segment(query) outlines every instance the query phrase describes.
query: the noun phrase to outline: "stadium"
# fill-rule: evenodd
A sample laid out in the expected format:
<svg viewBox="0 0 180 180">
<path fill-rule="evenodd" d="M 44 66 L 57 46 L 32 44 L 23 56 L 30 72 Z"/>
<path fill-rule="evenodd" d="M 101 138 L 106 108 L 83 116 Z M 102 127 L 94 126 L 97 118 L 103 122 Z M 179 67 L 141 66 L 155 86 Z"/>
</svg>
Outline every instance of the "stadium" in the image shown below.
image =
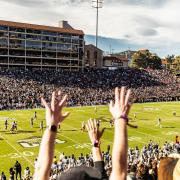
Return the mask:
<svg viewBox="0 0 180 180">
<path fill-rule="evenodd" d="M 13 179 L 22 179 L 26 180 L 35 179 L 105 179 L 115 180 L 120 179 L 142 179 L 147 180 L 166 179 L 180 179 L 180 174 L 178 170 L 180 154 L 179 134 L 180 124 L 180 85 L 178 57 L 173 57 L 170 65 L 168 58 L 162 59 L 146 49 L 125 52 L 103 55 L 100 48 L 94 45 L 86 46 L 84 30 L 76 30 L 66 21 L 59 22 L 59 27 L 10 21 L 0 20 L 0 148 L 0 180 Z"/>
</svg>

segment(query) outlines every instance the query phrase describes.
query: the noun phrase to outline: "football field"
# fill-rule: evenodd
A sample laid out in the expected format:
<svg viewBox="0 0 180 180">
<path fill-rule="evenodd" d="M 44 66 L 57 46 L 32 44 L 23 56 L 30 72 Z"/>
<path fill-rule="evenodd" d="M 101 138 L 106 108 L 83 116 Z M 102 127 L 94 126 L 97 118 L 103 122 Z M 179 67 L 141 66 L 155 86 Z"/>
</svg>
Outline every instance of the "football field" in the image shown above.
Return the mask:
<svg viewBox="0 0 180 180">
<path fill-rule="evenodd" d="M 42 134 L 40 130 L 40 121 L 44 121 L 44 127 L 45 125 L 45 113 L 44 109 L 38 109 L 34 110 L 27 110 L 5 111 L 0 111 L 0 172 L 5 171 L 8 176 L 9 168 L 14 166 L 16 159 L 20 162 L 23 168 L 23 172 L 25 167 L 29 166 L 32 172 L 34 168 L 34 161 L 38 154 L 39 144 L 41 140 Z M 134 125 L 138 125 L 138 129 L 135 129 L 128 127 L 128 134 L 129 146 L 133 147 L 137 146 L 141 147 L 146 144 L 147 144 L 150 139 L 159 143 L 162 145 L 165 141 L 171 142 L 175 140 L 175 136 L 180 134 L 180 102 L 167 102 L 162 103 L 154 103 L 134 104 L 130 113 L 130 122 Z M 110 127 L 109 121 L 111 116 L 108 110 L 108 106 L 98 106 L 96 113 L 94 107 L 80 107 L 66 108 L 65 110 L 70 112 L 70 116 L 63 122 L 57 136 L 55 152 L 57 158 L 62 151 L 67 155 L 75 154 L 77 158 L 81 152 L 85 154 L 91 152 L 91 144 L 87 132 L 81 132 L 81 124 L 84 120 L 85 122 L 90 118 L 95 118 L 100 120 L 101 128 L 105 127 L 106 128 L 101 141 L 102 150 L 106 151 L 108 145 L 110 145 L 112 150 L 113 134 L 113 127 Z M 13 133 L 9 131 L 11 124 L 14 119 L 16 119 L 18 126 L 18 131 Z M 34 115 L 35 110 L 37 113 L 37 118 L 34 122 L 34 126 L 30 127 L 30 120 Z M 158 117 L 162 120 L 162 128 L 156 126 Z M 8 123 L 8 130 L 5 130 L 4 122 L 5 118 L 9 118 Z M 176 116 L 172 116 L 174 111 L 176 112 Z M 134 112 L 136 115 L 136 119 L 134 119 Z"/>
</svg>

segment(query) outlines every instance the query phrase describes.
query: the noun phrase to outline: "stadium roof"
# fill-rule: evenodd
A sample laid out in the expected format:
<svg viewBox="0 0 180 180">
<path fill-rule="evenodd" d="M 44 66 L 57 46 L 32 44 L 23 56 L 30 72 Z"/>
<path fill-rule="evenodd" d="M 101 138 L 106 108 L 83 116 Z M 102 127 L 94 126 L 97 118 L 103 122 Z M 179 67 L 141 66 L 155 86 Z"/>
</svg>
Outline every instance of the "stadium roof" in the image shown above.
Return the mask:
<svg viewBox="0 0 180 180">
<path fill-rule="evenodd" d="M 26 23 L 14 22 L 10 21 L 0 20 L 0 25 L 7 26 L 9 26 L 19 28 L 27 29 L 42 30 L 57 32 L 66 33 L 81 35 L 84 35 L 84 32 L 82 30 L 78 30 L 69 28 L 63 28 L 51 26 L 41 25 L 32 24 Z"/>
</svg>

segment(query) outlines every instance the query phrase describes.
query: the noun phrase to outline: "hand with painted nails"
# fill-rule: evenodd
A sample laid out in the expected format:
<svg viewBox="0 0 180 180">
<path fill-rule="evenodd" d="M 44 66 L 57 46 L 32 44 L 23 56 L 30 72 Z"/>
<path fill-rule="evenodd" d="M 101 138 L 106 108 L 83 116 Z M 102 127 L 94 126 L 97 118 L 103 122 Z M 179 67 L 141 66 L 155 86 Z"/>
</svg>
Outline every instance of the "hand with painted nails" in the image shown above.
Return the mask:
<svg viewBox="0 0 180 180">
<path fill-rule="evenodd" d="M 69 114 L 68 112 L 62 113 L 62 111 L 66 104 L 67 96 L 68 95 L 66 95 L 61 98 L 61 92 L 59 91 L 55 91 L 52 93 L 51 102 L 49 105 L 42 96 L 41 101 L 44 106 L 45 106 L 46 110 L 46 122 L 47 126 L 55 125 L 58 126 L 58 124 L 62 122 Z"/>
<path fill-rule="evenodd" d="M 128 116 L 131 105 L 129 100 L 130 98 L 131 90 L 127 90 L 127 94 L 126 91 L 125 87 L 120 88 L 122 89 L 116 88 L 115 91 L 115 99 L 114 103 L 113 101 L 110 102 L 109 109 L 112 115 L 115 120 L 120 118 L 123 117 L 127 118 Z"/>
</svg>

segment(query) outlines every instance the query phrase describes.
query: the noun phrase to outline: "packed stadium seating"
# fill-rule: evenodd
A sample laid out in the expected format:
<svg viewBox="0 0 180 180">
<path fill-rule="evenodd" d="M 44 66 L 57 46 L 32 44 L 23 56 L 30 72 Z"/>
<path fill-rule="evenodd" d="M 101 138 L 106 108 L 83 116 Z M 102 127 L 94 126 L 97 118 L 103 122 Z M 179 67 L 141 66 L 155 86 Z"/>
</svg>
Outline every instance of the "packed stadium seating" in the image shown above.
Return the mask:
<svg viewBox="0 0 180 180">
<path fill-rule="evenodd" d="M 69 98 L 68 106 L 89 105 L 100 105 L 109 103 L 110 99 L 112 99 L 113 91 L 112 91 L 115 87 L 119 87 L 123 85 L 128 87 L 132 89 L 133 93 L 133 101 L 137 102 L 158 101 L 175 101 L 180 99 L 180 80 L 168 71 L 166 70 L 153 70 L 149 69 L 143 70 L 132 69 L 128 68 L 129 69 L 109 70 L 91 70 L 86 69 L 82 72 L 57 71 L 47 70 L 39 71 L 41 70 L 0 70 L 0 110 L 9 109 L 14 109 L 35 108 L 40 106 L 40 96 L 47 98 L 52 91 L 52 89 L 60 89 L 63 93 L 67 93 Z"/>
<path fill-rule="evenodd" d="M 131 101 L 137 102 L 168 101 L 176 101 L 180 100 L 180 79 L 167 70 L 151 70 L 153 69 L 140 70 L 128 68 L 129 69 L 108 70 L 90 69 L 86 69 L 82 72 L 57 71 L 49 70 L 32 70 L 12 69 L 8 70 L 2 69 L 0 72 L 0 110 L 19 109 L 36 108 L 41 106 L 41 102 L 40 97 L 43 96 L 46 98 L 50 97 L 52 90 L 57 89 L 61 90 L 63 94 L 68 94 L 68 106 L 100 105 L 109 103 L 114 94 L 113 91 L 115 87 L 127 86 L 127 87 L 132 89 L 132 97 Z M 140 151 L 138 147 L 128 150 L 128 177 L 140 179 L 157 179 L 159 162 L 162 157 L 167 157 L 169 154 L 179 152 L 180 148 L 179 143 L 175 143 L 171 144 L 166 142 L 162 148 L 156 143 L 151 141 Z M 60 153 L 60 157 L 54 157 L 53 163 L 51 169 L 51 179 L 56 179 L 58 175 L 72 167 L 80 166 L 84 165 L 89 167 L 93 167 L 93 159 L 92 154 L 83 155 L 82 153 L 80 157 L 74 157 L 74 155 L 66 156 Z M 112 158 L 108 151 L 102 153 L 105 164 L 105 168 L 107 175 L 110 175 L 112 168 Z M 28 177 L 23 179 L 31 179 L 30 175 L 30 171 L 27 166 L 24 173 L 28 175 Z M 36 167 L 36 160 L 35 162 L 35 169 Z"/>
</svg>

